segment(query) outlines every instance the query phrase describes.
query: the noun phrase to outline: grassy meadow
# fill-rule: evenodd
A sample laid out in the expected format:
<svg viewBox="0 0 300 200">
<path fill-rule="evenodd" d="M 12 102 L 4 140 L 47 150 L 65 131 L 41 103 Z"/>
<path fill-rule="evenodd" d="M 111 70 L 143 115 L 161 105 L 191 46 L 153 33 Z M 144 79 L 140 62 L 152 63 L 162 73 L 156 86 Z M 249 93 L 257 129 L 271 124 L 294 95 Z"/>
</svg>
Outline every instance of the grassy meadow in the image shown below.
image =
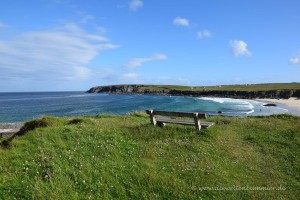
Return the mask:
<svg viewBox="0 0 300 200">
<path fill-rule="evenodd" d="M 141 113 L 134 113 L 122 116 L 99 115 L 95 117 L 63 118 L 46 117 L 28 122 L 15 138 L 0 138 L 1 145 L 0 150 L 0 199 L 226 199 L 299 199 L 300 193 L 300 117 L 288 115 L 277 115 L 265 117 L 249 117 L 245 118 L 223 117 L 210 117 L 207 121 L 216 122 L 214 126 L 197 133 L 192 126 L 168 125 L 163 128 L 150 126 L 148 115 Z"/>
<path fill-rule="evenodd" d="M 169 90 L 192 91 L 258 91 L 279 90 L 300 90 L 300 83 L 271 83 L 269 84 L 244 84 L 230 85 L 210 86 L 193 86 L 195 87 L 187 86 L 167 85 L 142 85 L 137 88 L 141 91 L 146 90 L 156 91 Z"/>
</svg>

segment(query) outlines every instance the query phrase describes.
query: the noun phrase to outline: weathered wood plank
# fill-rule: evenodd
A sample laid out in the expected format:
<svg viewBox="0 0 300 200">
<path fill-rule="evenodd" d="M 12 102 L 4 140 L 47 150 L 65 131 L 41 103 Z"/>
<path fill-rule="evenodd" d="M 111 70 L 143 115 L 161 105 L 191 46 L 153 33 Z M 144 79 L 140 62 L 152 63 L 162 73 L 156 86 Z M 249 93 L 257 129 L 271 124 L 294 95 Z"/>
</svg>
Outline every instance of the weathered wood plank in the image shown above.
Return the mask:
<svg viewBox="0 0 300 200">
<path fill-rule="evenodd" d="M 208 116 L 204 113 L 200 113 L 184 112 L 177 112 L 163 111 L 153 110 L 153 114 L 156 115 L 170 116 L 179 117 L 189 117 L 193 118 L 197 113 L 199 119 L 206 119 L 207 117 Z M 146 113 L 149 114 L 150 114 L 151 110 L 146 110 Z"/>
<path fill-rule="evenodd" d="M 194 121 L 182 120 L 175 119 L 165 118 L 159 118 L 158 117 L 157 122 L 164 123 L 173 123 L 177 124 L 188 125 L 195 126 L 195 125 Z"/>
<path fill-rule="evenodd" d="M 200 122 L 199 118 L 200 119 L 206 119 L 207 117 L 208 116 L 204 113 L 200 113 L 182 112 L 178 112 L 162 111 L 146 110 L 146 113 L 150 115 L 150 118 L 151 124 L 155 125 L 164 126 L 166 122 L 167 123 L 172 123 L 176 124 L 185 125 L 195 126 L 198 132 L 202 128 L 200 127 L 207 128 L 211 126 L 215 124 L 211 122 Z M 187 117 L 195 119 L 193 121 L 181 119 L 172 119 L 168 117 Z M 154 115 L 157 115 L 162 116 L 156 119 Z"/>
<path fill-rule="evenodd" d="M 158 118 L 156 119 L 157 123 L 171 123 L 183 125 L 188 125 L 195 126 L 195 122 L 194 121 L 186 120 L 173 119 L 167 118 L 161 117 L 163 118 Z M 200 127 L 207 128 L 211 126 L 215 124 L 212 122 L 199 122 L 199 126 L 200 125 L 202 126 Z M 196 128 L 199 130 L 200 130 L 197 126 Z"/>
</svg>

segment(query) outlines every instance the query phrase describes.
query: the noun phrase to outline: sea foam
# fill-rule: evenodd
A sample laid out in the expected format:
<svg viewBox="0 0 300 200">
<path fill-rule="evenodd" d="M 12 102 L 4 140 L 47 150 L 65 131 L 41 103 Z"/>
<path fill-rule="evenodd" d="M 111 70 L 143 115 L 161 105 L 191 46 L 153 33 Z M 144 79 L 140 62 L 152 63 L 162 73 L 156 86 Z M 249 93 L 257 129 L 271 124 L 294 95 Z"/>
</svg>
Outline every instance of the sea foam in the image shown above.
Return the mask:
<svg viewBox="0 0 300 200">
<path fill-rule="evenodd" d="M 254 105 L 253 105 L 248 101 L 240 99 L 224 98 L 217 98 L 205 97 L 201 97 L 196 99 L 202 100 L 209 101 L 213 102 L 218 103 L 225 109 L 223 112 L 221 108 L 221 110 L 223 114 L 230 114 L 239 113 L 250 114 L 254 112 Z M 229 110 L 231 111 L 228 111 Z"/>
<path fill-rule="evenodd" d="M 219 103 L 224 103 L 224 102 L 223 98 L 215 98 L 203 97 L 199 97 L 201 98 L 197 98 L 203 100 L 211 101 Z"/>
</svg>

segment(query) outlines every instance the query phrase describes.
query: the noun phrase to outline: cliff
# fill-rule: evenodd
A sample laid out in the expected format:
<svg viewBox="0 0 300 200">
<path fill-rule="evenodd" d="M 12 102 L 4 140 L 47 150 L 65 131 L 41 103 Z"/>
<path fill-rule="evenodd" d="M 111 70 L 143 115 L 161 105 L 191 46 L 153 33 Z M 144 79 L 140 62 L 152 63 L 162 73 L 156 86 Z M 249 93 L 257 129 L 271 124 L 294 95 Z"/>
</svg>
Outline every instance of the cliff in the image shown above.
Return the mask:
<svg viewBox="0 0 300 200">
<path fill-rule="evenodd" d="M 91 93 L 100 93 L 123 94 L 146 94 L 161 95 L 184 96 L 208 96 L 217 97 L 238 98 L 243 99 L 266 98 L 277 98 L 286 99 L 291 97 L 295 97 L 300 98 L 300 89 L 291 89 L 269 90 L 240 90 L 234 89 L 236 90 L 231 90 L 227 88 L 226 90 L 211 89 L 208 87 L 200 87 L 178 86 L 173 86 L 151 85 L 111 85 L 109 86 L 99 86 L 91 88 L 86 92 Z"/>
</svg>

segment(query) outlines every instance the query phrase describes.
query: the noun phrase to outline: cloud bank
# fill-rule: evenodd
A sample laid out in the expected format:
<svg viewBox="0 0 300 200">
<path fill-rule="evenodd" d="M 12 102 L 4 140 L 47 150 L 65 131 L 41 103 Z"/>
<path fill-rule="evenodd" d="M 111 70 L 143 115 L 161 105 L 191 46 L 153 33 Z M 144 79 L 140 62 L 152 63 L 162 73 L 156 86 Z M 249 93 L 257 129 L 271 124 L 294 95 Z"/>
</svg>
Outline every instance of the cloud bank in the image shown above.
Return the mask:
<svg viewBox="0 0 300 200">
<path fill-rule="evenodd" d="M 89 78 L 92 72 L 88 66 L 91 61 L 99 55 L 101 51 L 116 48 L 119 46 L 109 43 L 109 39 L 97 34 L 88 33 L 76 24 L 66 24 L 65 26 L 56 28 L 49 30 L 26 32 L 21 34 L 17 37 L 10 40 L 0 40 L 0 64 L 1 78 L 12 79 L 48 80 L 83 80 Z"/>
<path fill-rule="evenodd" d="M 232 49 L 232 52 L 235 57 L 244 56 L 251 56 L 251 52 L 247 49 L 247 43 L 241 40 L 232 40 L 229 42 Z"/>
</svg>

